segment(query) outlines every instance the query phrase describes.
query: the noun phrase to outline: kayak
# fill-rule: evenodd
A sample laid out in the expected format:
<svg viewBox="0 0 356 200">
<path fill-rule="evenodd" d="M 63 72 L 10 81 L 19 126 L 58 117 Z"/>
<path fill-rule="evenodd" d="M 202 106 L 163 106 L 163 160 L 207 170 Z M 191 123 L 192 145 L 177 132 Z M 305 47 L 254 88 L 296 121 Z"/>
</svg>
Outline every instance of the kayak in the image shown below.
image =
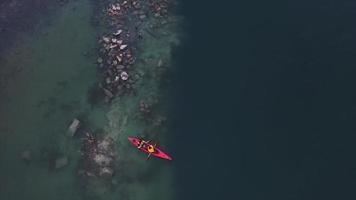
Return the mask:
<svg viewBox="0 0 356 200">
<path fill-rule="evenodd" d="M 164 159 L 168 160 L 172 160 L 172 158 L 159 149 L 153 145 L 148 143 L 144 143 L 141 148 L 138 149 L 153 156 Z M 128 139 L 132 145 L 133 143 L 133 145 L 138 148 L 142 140 L 142 139 L 132 137 L 128 137 Z M 148 150 L 148 149 L 150 146 L 153 147 L 153 152 L 150 153 Z"/>
</svg>

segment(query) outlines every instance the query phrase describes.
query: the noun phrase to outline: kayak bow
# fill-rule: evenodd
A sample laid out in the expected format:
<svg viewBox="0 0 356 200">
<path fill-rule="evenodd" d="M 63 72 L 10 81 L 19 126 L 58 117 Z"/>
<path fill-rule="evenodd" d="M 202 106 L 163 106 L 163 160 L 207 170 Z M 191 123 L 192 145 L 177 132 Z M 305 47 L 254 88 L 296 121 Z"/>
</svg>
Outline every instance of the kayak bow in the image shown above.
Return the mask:
<svg viewBox="0 0 356 200">
<path fill-rule="evenodd" d="M 154 156 L 160 158 L 168 160 L 172 160 L 172 158 L 159 149 L 153 145 L 149 143 L 145 143 L 138 149 L 144 152 Z M 142 140 L 142 139 L 132 137 L 128 137 L 128 139 L 132 145 L 133 143 L 133 145 L 138 148 L 139 147 Z M 152 150 L 149 150 L 149 148 L 153 148 L 153 152 Z"/>
</svg>

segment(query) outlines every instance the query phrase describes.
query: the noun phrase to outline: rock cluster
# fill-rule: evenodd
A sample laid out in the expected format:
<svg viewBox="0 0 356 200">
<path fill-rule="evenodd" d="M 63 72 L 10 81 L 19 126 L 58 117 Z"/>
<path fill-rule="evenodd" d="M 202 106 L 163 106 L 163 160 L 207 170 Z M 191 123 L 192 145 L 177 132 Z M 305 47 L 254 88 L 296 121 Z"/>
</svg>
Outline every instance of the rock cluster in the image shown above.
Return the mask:
<svg viewBox="0 0 356 200">
<path fill-rule="evenodd" d="M 93 135 L 87 134 L 85 141 L 82 146 L 81 151 L 82 158 L 83 162 L 83 168 L 78 171 L 78 173 L 84 176 L 91 176 L 104 177 L 109 178 L 113 176 L 114 172 L 114 160 L 115 154 L 113 141 L 110 137 L 106 137 L 98 141 Z"/>
<path fill-rule="evenodd" d="M 134 83 L 140 79 L 140 74 L 133 69 L 133 65 L 135 61 L 134 53 L 135 49 L 135 43 L 142 38 L 142 28 L 140 31 L 139 26 L 143 26 L 143 21 L 147 19 L 149 14 L 151 13 L 156 17 L 162 17 L 167 15 L 168 4 L 168 0 L 151 0 L 147 1 L 125 0 L 110 4 L 105 10 L 105 13 L 108 19 L 108 24 L 110 24 L 111 32 L 102 36 L 99 41 L 101 47 L 99 51 L 100 56 L 97 60 L 102 80 L 99 85 L 106 97 L 106 101 L 113 99 L 116 95 L 120 95 L 130 91 L 134 88 Z M 151 35 L 153 34 L 146 29 Z"/>
<path fill-rule="evenodd" d="M 168 14 L 168 10 L 169 2 L 168 0 L 149 0 L 149 2 L 150 6 L 154 13 L 155 18 L 156 17 L 165 16 Z"/>
</svg>

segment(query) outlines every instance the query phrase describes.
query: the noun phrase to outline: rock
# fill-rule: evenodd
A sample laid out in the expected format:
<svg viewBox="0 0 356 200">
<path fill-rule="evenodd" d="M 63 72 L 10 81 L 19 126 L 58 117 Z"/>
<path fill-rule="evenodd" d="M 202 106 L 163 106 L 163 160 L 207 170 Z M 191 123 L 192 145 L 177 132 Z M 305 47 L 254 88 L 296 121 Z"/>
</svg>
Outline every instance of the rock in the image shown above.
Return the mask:
<svg viewBox="0 0 356 200">
<path fill-rule="evenodd" d="M 103 90 L 106 96 L 110 98 L 110 99 L 114 97 L 113 93 L 109 90 L 105 88 L 103 88 Z"/>
<path fill-rule="evenodd" d="M 110 165 L 110 164 L 112 160 L 111 158 L 103 154 L 97 154 L 94 156 L 94 160 L 98 165 L 102 166 L 106 166 Z"/>
<path fill-rule="evenodd" d="M 55 160 L 55 169 L 59 169 L 64 167 L 69 164 L 67 163 L 69 162 L 67 157 L 65 156 L 58 158 Z"/>
<path fill-rule="evenodd" d="M 122 65 L 118 65 L 117 68 L 118 70 L 122 70 L 126 67 Z"/>
<path fill-rule="evenodd" d="M 162 59 L 159 59 L 157 66 L 160 67 L 164 64 L 163 63 Z"/>
<path fill-rule="evenodd" d="M 77 172 L 78 176 L 84 176 L 85 174 L 85 170 L 83 169 L 79 169 Z"/>
<path fill-rule="evenodd" d="M 70 136 L 74 136 L 74 135 L 77 131 L 80 126 L 80 121 L 78 119 L 74 118 L 71 124 L 68 129 L 68 134 L 69 132 Z"/>
<path fill-rule="evenodd" d="M 146 15 L 141 15 L 138 17 L 142 20 L 146 18 Z"/>
<path fill-rule="evenodd" d="M 98 150 L 103 151 L 107 151 L 111 148 L 110 147 L 111 142 L 108 140 L 110 139 L 105 138 L 107 139 L 101 140 L 98 144 Z"/>
<path fill-rule="evenodd" d="M 116 36 L 117 36 L 121 34 L 122 32 L 122 30 L 120 29 L 118 30 L 116 30 L 118 31 L 113 34 Z"/>
<path fill-rule="evenodd" d="M 107 167 L 103 167 L 102 169 L 101 167 L 99 174 L 100 176 L 109 178 L 112 177 L 114 172 L 113 169 Z"/>
<path fill-rule="evenodd" d="M 113 44 L 115 45 L 110 45 L 109 48 L 110 49 L 116 48 L 117 46 L 117 44 Z"/>
<path fill-rule="evenodd" d="M 32 160 L 32 154 L 30 150 L 26 150 L 22 152 L 21 155 L 21 159 L 23 159 L 23 160 L 28 162 Z"/>
<path fill-rule="evenodd" d="M 128 76 L 127 72 L 123 71 L 124 72 L 121 72 L 120 76 L 123 81 L 124 79 L 124 81 L 128 79 L 129 78 L 129 74 Z"/>
<path fill-rule="evenodd" d="M 128 45 L 120 45 L 120 50 L 121 50 L 125 49 Z"/>
<path fill-rule="evenodd" d="M 102 38 L 105 43 L 109 43 L 110 42 L 110 38 L 108 37 L 104 37 L 106 36 L 102 37 Z"/>
<path fill-rule="evenodd" d="M 99 57 L 97 60 L 97 61 L 100 65 L 103 61 L 103 59 Z"/>
<path fill-rule="evenodd" d="M 106 79 L 106 83 L 109 84 L 111 83 L 110 77 L 107 77 Z"/>
</svg>

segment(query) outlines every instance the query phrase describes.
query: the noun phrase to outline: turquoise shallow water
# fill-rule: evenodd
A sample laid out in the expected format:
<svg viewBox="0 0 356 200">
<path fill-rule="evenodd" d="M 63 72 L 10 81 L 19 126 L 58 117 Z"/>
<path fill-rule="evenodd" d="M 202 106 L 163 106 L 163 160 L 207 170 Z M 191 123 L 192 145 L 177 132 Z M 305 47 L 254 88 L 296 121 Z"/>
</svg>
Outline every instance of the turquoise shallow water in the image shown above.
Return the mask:
<svg viewBox="0 0 356 200">
<path fill-rule="evenodd" d="M 143 136 L 143 132 L 150 133 L 149 137 L 160 140 L 162 149 L 167 150 L 169 138 L 165 127 L 152 126 L 153 121 L 144 121 L 140 116 L 138 106 L 141 100 L 153 99 L 158 101 L 154 116 L 167 117 L 167 99 L 162 89 L 160 74 L 169 68 L 172 46 L 179 44 L 177 24 L 180 19 L 171 19 L 172 25 L 163 26 L 161 31 L 165 32 L 159 40 L 147 35 L 139 44 L 138 61 L 135 66 L 143 78 L 137 83 L 135 94 L 118 98 L 109 105 L 101 103 L 93 105 L 88 99 L 91 89 L 97 85 L 96 63 L 99 33 L 106 31 L 103 27 L 94 26 L 92 22 L 95 8 L 89 0 L 78 0 L 67 3 L 48 18 L 43 20 L 31 33 L 21 33 L 12 46 L 2 56 L 0 72 L 2 80 L 0 107 L 0 199 L 27 199 L 32 200 L 51 199 L 87 199 L 174 199 L 174 177 L 172 173 L 172 164 L 159 160 L 146 161 L 145 156 L 130 146 L 127 141 L 127 136 Z M 100 137 L 109 136 L 115 140 L 116 152 L 116 165 L 115 174 L 109 181 L 98 178 L 82 179 L 78 174 L 80 163 L 82 139 L 77 137 L 73 138 L 68 136 L 67 129 L 73 118 L 79 118 L 90 132 L 101 132 Z M 55 160 L 64 156 L 68 158 L 68 164 L 59 170 L 54 168 Z M 20 157 L 24 151 L 31 151 L 31 158 L 28 163 Z M 163 67 L 156 67 L 162 58 Z"/>
<path fill-rule="evenodd" d="M 5 62 L 2 66 L 2 75 L 11 76 L 2 91 L 5 98 L 1 98 L 1 121 L 0 125 L 1 135 L 1 159 L 0 168 L 1 186 L 0 199 L 79 199 L 77 181 L 74 175 L 78 155 L 78 142 L 66 137 L 66 130 L 72 118 L 90 112 L 94 118 L 96 113 L 100 114 L 102 110 L 98 109 L 94 110 L 88 105 L 86 97 L 87 88 L 95 82 L 95 66 L 93 62 L 94 58 L 89 55 L 95 55 L 95 32 L 88 22 L 91 12 L 91 7 L 86 0 L 75 2 L 67 5 L 61 10 L 59 15 L 52 21 L 52 25 L 39 30 L 32 35 L 24 35 L 18 40 L 17 44 L 7 51 Z M 61 155 L 68 155 L 70 165 L 57 172 L 51 169 L 51 161 Z M 32 153 L 32 161 L 27 164 L 20 159 L 21 152 L 29 149 Z M 77 9 L 80 5 L 82 9 Z"/>
</svg>

